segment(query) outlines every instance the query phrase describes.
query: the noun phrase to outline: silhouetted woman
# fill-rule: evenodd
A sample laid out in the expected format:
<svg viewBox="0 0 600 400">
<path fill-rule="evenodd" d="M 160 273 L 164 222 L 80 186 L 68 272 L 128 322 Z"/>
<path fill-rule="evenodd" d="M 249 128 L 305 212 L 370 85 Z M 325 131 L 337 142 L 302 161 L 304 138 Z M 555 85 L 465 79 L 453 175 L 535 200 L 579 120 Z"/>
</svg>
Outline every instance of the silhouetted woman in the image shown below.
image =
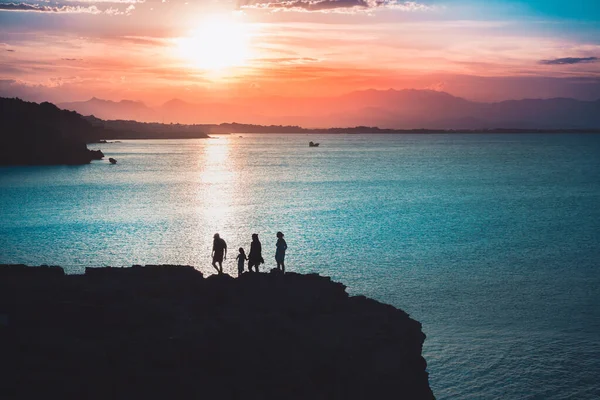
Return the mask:
<svg viewBox="0 0 600 400">
<path fill-rule="evenodd" d="M 284 260 L 285 258 L 285 252 L 287 248 L 287 242 L 283 239 L 284 235 L 282 232 L 277 232 L 276 236 L 278 239 L 276 243 L 276 248 L 275 259 L 277 263 L 277 268 L 283 272 L 285 272 Z"/>
<path fill-rule="evenodd" d="M 260 242 L 258 238 L 258 234 L 252 234 L 252 240 L 250 250 L 248 257 L 249 263 L 248 261 L 248 266 L 249 272 L 252 272 L 252 267 L 254 266 L 256 272 L 259 272 L 259 265 L 265 261 L 262 257 L 262 247 Z"/>
</svg>

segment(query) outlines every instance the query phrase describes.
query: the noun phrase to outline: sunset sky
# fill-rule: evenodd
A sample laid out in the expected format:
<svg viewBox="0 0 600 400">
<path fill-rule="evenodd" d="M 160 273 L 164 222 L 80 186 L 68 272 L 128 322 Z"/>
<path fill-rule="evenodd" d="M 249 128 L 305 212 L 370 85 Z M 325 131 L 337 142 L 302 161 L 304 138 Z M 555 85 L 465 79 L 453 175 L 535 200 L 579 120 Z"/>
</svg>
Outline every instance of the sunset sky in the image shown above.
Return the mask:
<svg viewBox="0 0 600 400">
<path fill-rule="evenodd" d="M 21 97 L 32 100 L 68 101 L 85 100 L 93 96 L 112 100 L 131 99 L 157 105 L 174 98 L 195 101 L 207 98 L 270 96 L 308 97 L 337 95 L 361 89 L 413 88 L 441 90 L 473 100 L 490 101 L 531 97 L 573 97 L 587 100 L 600 98 L 600 0 L 582 0 L 570 2 L 549 0 L 511 1 L 424 0 L 420 2 L 404 2 L 392 0 L 248 0 L 230 1 L 208 0 L 58 0 L 17 2 L 0 0 L 0 95 Z"/>
</svg>

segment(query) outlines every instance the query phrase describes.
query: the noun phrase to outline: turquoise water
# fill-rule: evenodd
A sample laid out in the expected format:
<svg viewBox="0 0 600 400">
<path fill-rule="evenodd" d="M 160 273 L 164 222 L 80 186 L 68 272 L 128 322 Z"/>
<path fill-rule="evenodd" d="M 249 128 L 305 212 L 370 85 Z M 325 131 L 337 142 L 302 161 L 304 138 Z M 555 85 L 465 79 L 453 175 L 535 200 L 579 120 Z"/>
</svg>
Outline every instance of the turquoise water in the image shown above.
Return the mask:
<svg viewBox="0 0 600 400">
<path fill-rule="evenodd" d="M 58 264 L 77 274 L 89 266 L 165 263 L 194 265 L 205 273 L 212 273 L 210 254 L 212 235 L 219 232 L 231 249 L 224 269 L 234 275 L 236 250 L 240 245 L 248 249 L 252 232 L 260 235 L 268 267 L 274 267 L 275 233 L 282 230 L 289 245 L 285 264 L 290 271 L 322 273 L 347 284 L 352 294 L 363 294 L 400 307 L 422 322 L 427 337 L 424 353 L 429 365 L 431 385 L 438 399 L 600 399 L 600 191 L 600 136 L 590 135 L 244 135 L 203 140 L 135 141 L 91 146 L 118 160 L 117 166 L 101 161 L 78 167 L 0 167 L 0 263 Z M 310 139 L 322 143 L 320 148 L 308 148 Z"/>
</svg>

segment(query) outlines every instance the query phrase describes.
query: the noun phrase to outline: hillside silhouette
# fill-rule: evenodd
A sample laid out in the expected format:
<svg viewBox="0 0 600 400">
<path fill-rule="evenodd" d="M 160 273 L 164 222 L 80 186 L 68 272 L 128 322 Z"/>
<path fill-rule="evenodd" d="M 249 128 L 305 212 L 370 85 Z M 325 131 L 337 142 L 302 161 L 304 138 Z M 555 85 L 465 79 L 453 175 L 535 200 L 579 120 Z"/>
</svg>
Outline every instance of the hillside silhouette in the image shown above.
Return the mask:
<svg viewBox="0 0 600 400">
<path fill-rule="evenodd" d="M 274 133 L 278 134 L 293 133 L 345 134 L 374 133 L 386 134 L 403 133 L 490 133 L 553 132 L 547 129 L 518 128 L 449 130 L 445 129 L 394 129 L 361 125 L 343 128 L 306 128 L 296 125 L 266 125 L 242 123 L 200 124 L 149 123 L 130 120 L 104 120 L 91 116 L 84 117 L 76 112 L 63 110 L 48 102 L 39 104 L 18 99 L 0 98 L 0 137 L 4 143 L 0 150 L 0 165 L 17 165 L 84 164 L 103 157 L 102 151 L 87 150 L 86 143 L 102 142 L 102 140 L 135 139 L 177 139 L 208 138 L 207 133 L 219 134 L 240 133 Z M 599 129 L 560 129 L 555 132 L 599 132 Z M 375 95 L 370 101 L 376 103 L 379 96 Z M 426 96 L 433 94 L 420 94 Z"/>
<path fill-rule="evenodd" d="M 0 148 L 0 165 L 23 165 L 72 164 L 85 164 L 95 159 L 99 159 L 103 157 L 102 151 L 94 151 L 87 148 L 86 143 L 95 139 L 97 132 L 88 121 L 76 112 L 62 110 L 49 102 L 39 104 L 15 99 L 0 98 L 0 137 L 2 141 Z"/>
<path fill-rule="evenodd" d="M 205 125 L 197 125 L 169 124 L 142 122 L 131 120 L 102 120 L 94 116 L 84 117 L 94 127 L 100 131 L 103 138 L 108 139 L 193 139 L 208 138 L 209 136 L 205 133 L 209 127 Z"/>
<path fill-rule="evenodd" d="M 200 127 L 175 124 L 154 124 L 131 121 L 103 121 L 93 117 L 85 117 L 74 111 L 62 110 L 52 103 L 46 102 L 40 104 L 15 98 L 0 98 L 0 138 L 2 142 L 0 149 L 0 165 L 24 165 L 85 164 L 104 156 L 100 150 L 89 150 L 85 144 L 108 139 L 194 138 L 209 138 Z"/>
<path fill-rule="evenodd" d="M 479 130 L 500 128 L 515 129 L 600 129 L 600 101 L 587 101 L 565 98 L 512 100 L 490 103 L 470 101 L 444 92 L 429 90 L 378 90 L 370 89 L 333 97 L 295 98 L 277 97 L 212 99 L 208 98 L 196 103 L 173 99 L 153 109 L 140 102 L 125 101 L 111 102 L 94 98 L 85 102 L 61 103 L 59 107 L 104 119 L 124 119 L 152 122 L 195 124 L 218 124 L 228 121 L 237 121 L 253 125 L 270 125 L 314 127 L 357 126 L 375 126 L 385 129 Z"/>
</svg>

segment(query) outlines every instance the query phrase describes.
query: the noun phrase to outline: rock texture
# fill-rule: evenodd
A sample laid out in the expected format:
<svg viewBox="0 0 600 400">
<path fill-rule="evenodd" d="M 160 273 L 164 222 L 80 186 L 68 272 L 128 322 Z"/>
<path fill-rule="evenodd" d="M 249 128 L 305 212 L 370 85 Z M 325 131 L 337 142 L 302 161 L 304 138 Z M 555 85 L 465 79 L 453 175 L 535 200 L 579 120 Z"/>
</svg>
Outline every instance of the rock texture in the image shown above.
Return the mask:
<svg viewBox="0 0 600 400">
<path fill-rule="evenodd" d="M 0 363 L 4 364 L 0 388 L 3 398 L 104 399 L 190 398 L 195 399 L 432 399 L 425 362 L 421 354 L 424 338 L 420 324 L 398 309 L 361 296 L 349 297 L 343 285 L 317 275 L 247 273 L 237 280 L 226 275 L 205 277 L 190 266 L 158 266 L 87 269 L 85 275 L 65 275 L 61 267 L 0 266 Z"/>
</svg>

